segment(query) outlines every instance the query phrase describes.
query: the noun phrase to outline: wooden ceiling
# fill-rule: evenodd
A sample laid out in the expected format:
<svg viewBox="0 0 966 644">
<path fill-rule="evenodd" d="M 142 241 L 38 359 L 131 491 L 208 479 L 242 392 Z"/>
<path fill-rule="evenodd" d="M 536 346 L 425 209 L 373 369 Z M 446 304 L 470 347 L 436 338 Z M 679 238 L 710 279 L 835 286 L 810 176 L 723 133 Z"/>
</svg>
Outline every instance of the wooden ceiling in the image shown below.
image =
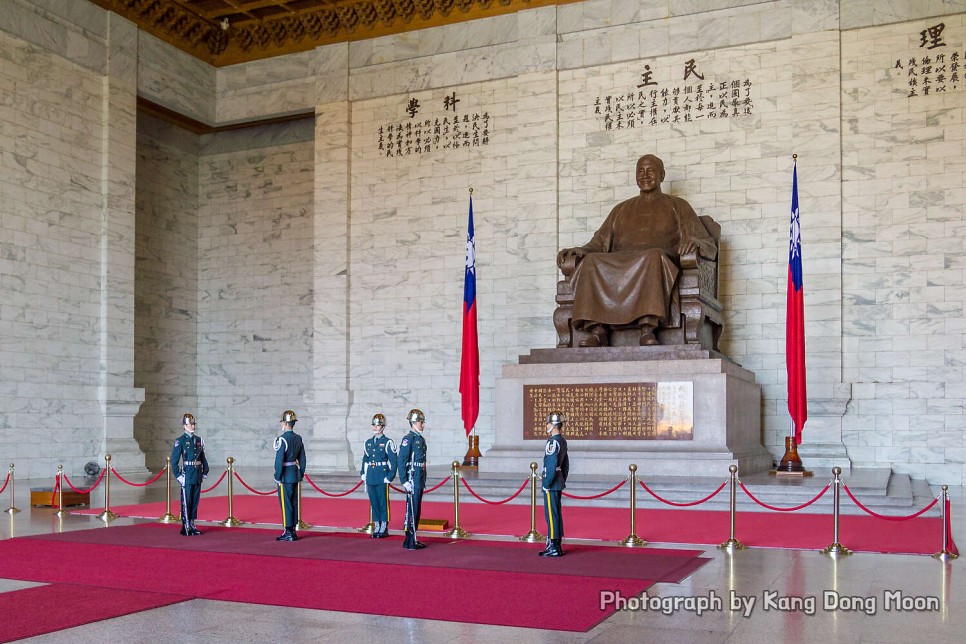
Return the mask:
<svg viewBox="0 0 966 644">
<path fill-rule="evenodd" d="M 577 0 L 89 0 L 135 23 L 143 30 L 217 67 L 308 50 L 331 43 L 366 39 L 430 27 L 510 13 L 524 9 L 571 2 Z"/>
</svg>

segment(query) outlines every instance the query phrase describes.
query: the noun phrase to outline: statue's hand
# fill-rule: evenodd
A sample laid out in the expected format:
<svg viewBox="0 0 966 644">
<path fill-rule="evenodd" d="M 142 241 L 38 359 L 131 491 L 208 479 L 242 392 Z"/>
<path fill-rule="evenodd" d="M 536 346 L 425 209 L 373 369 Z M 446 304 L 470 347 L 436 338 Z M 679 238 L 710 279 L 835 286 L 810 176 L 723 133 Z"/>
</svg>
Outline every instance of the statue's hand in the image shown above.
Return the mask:
<svg viewBox="0 0 966 644">
<path fill-rule="evenodd" d="M 678 254 L 681 255 L 696 253 L 698 249 L 698 247 L 696 243 L 690 240 L 686 240 L 681 242 L 678 247 Z"/>
<path fill-rule="evenodd" d="M 557 256 L 557 262 L 558 268 L 562 268 L 569 258 L 574 258 L 574 263 L 586 255 L 586 251 L 579 247 L 575 248 L 562 249 Z"/>
</svg>

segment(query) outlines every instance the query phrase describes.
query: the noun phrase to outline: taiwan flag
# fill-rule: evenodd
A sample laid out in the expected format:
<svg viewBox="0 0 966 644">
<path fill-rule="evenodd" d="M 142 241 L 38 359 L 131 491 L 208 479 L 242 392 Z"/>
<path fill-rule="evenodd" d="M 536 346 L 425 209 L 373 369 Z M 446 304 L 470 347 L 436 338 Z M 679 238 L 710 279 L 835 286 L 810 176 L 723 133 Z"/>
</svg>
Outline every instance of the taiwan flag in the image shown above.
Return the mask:
<svg viewBox="0 0 966 644">
<path fill-rule="evenodd" d="M 800 445 L 802 431 L 807 418 L 803 287 L 803 275 L 798 195 L 797 190 L 797 161 L 793 168 L 793 180 L 791 204 L 790 233 L 786 311 L 786 363 L 788 387 L 788 408 L 793 426 L 796 443 Z"/>
<path fill-rule="evenodd" d="M 464 284 L 462 342 L 460 380 L 459 390 L 461 395 L 462 418 L 467 436 L 472 432 L 479 413 L 479 355 L 477 327 L 475 247 L 472 198 L 471 194 L 469 205 L 468 229 L 466 243 L 466 254 Z"/>
</svg>

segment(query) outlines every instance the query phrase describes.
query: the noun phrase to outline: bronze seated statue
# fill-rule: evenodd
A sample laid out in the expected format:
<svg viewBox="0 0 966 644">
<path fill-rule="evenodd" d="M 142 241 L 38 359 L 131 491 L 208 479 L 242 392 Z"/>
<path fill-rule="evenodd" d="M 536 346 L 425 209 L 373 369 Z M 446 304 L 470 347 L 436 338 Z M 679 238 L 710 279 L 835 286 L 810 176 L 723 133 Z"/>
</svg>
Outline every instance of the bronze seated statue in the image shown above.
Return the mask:
<svg viewBox="0 0 966 644">
<path fill-rule="evenodd" d="M 685 199 L 662 193 L 660 187 L 665 175 L 662 160 L 652 155 L 645 155 L 637 163 L 637 178 L 640 195 L 617 205 L 588 244 L 560 251 L 556 260 L 564 278 L 558 282 L 554 322 L 558 335 L 558 347 L 586 347 L 642 345 L 698 345 L 705 349 L 717 350 L 722 328 L 722 308 L 717 299 L 717 254 L 721 227 L 709 216 L 698 217 Z"/>
</svg>

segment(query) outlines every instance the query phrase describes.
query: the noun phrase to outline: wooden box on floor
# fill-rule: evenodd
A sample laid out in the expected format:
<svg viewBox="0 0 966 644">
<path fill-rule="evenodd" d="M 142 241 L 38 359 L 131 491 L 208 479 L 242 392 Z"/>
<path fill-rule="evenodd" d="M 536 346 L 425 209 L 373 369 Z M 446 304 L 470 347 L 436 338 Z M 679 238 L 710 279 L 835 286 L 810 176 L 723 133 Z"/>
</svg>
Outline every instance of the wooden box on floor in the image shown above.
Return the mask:
<svg viewBox="0 0 966 644">
<path fill-rule="evenodd" d="M 54 497 L 53 488 L 31 488 L 30 501 L 32 507 L 54 507 L 57 501 Z M 78 506 L 83 505 L 90 505 L 90 493 L 79 493 L 72 490 L 64 490 L 62 495 L 64 507 Z"/>
</svg>

